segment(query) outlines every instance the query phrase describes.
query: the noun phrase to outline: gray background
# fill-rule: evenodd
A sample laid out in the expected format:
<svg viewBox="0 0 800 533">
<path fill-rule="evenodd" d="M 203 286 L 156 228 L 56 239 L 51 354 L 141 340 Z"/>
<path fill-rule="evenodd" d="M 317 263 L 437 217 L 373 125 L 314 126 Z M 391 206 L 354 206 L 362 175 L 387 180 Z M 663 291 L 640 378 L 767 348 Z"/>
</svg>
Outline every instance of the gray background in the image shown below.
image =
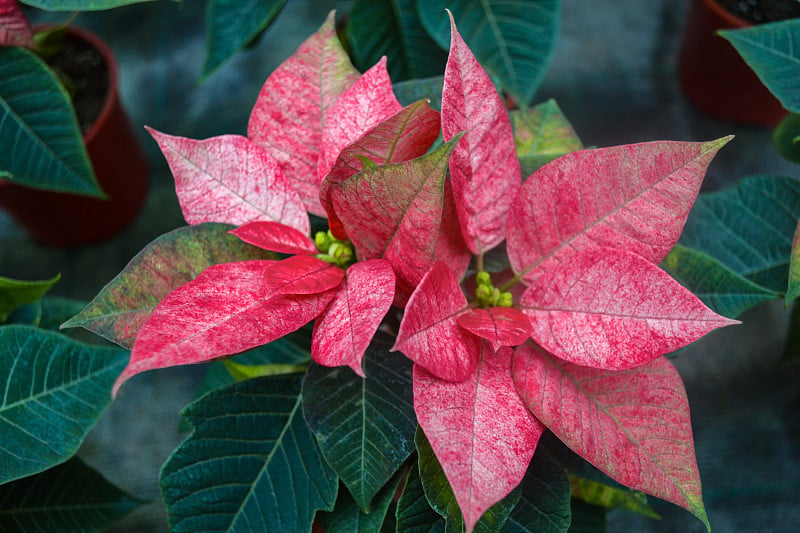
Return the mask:
<svg viewBox="0 0 800 533">
<path fill-rule="evenodd" d="M 196 0 L 183 3 L 160 2 L 77 16 L 76 23 L 91 28 L 109 41 L 120 62 L 122 98 L 151 163 L 151 192 L 143 212 L 132 225 L 109 242 L 65 250 L 35 244 L 0 211 L 0 275 L 41 280 L 60 272 L 63 278 L 52 293 L 89 300 L 149 241 L 183 223 L 166 163 L 141 126 L 148 125 L 171 134 L 199 138 L 228 133 L 245 134 L 248 113 L 266 76 L 321 24 L 330 8 L 348 9 L 350 2 L 292 0 L 256 46 L 224 66 L 204 84 L 197 83 L 205 51 L 203 3 Z M 660 139 L 704 141 L 733 133 L 737 137 L 717 155 L 708 173 L 704 190 L 721 189 L 748 175 L 758 173 L 798 175 L 798 168 L 782 161 L 770 146 L 770 129 L 722 123 L 700 115 L 683 97 L 677 79 L 675 64 L 686 2 L 673 0 L 562 0 L 561 31 L 555 53 L 536 101 L 555 98 L 586 145 L 606 146 Z M 786 365 L 779 362 L 788 314 L 779 302 L 745 313 L 742 325 L 714 332 L 685 351 L 676 362 L 688 389 L 705 504 L 715 532 L 795 532 L 800 522 L 800 377 L 797 363 Z M 153 500 L 117 525 L 112 531 L 167 531 L 157 483 L 159 466 L 183 438 L 177 431 L 180 409 L 188 403 L 203 372 L 196 366 L 145 373 L 130 381 L 87 439 L 79 454 L 115 483 L 138 497 Z M 654 521 L 623 512 L 610 513 L 609 531 L 700 532 L 705 528 L 685 510 L 655 502 L 664 520 Z"/>
</svg>

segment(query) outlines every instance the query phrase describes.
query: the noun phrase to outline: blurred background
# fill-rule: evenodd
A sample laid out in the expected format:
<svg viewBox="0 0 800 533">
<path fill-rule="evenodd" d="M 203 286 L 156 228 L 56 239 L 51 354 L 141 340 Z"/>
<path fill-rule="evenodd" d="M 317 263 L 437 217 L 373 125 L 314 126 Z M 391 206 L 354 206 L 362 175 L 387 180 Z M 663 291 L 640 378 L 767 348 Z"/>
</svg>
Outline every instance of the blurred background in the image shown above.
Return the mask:
<svg viewBox="0 0 800 533">
<path fill-rule="evenodd" d="M 133 224 L 109 241 L 64 250 L 35 243 L 0 210 L 0 275 L 20 279 L 47 279 L 61 272 L 62 279 L 50 293 L 89 301 L 144 246 L 159 235 L 184 224 L 165 161 L 144 128 L 145 124 L 174 135 L 201 138 L 228 133 L 245 134 L 251 107 L 267 75 L 321 24 L 331 9 L 348 10 L 350 2 L 291 0 L 255 46 L 237 55 L 202 84 L 198 82 L 205 53 L 204 2 L 189 0 L 180 3 L 161 1 L 77 16 L 76 24 L 90 29 L 108 41 L 119 60 L 122 100 L 147 155 L 151 171 L 149 200 Z M 535 103 L 554 97 L 586 146 L 606 146 L 662 139 L 704 141 L 735 133 L 736 138 L 721 150 L 708 171 L 704 191 L 722 189 L 751 174 L 797 175 L 798 167 L 782 160 L 771 145 L 771 128 L 743 126 L 714 120 L 695 110 L 682 93 L 675 66 L 687 2 L 679 0 L 562 0 L 561 27 L 556 48 Z M 780 302 L 755 308 L 741 317 L 743 324 L 713 333 L 683 352 L 675 362 L 686 383 L 692 414 L 698 462 L 709 519 L 715 532 L 795 532 L 800 519 L 800 364 L 780 362 L 789 313 Z M 116 532 L 155 532 L 168 531 L 158 488 L 158 468 L 183 438 L 178 431 L 180 409 L 190 401 L 202 375 L 202 367 L 185 367 L 146 373 L 131 380 L 88 437 L 79 455 L 130 494 L 151 501 L 111 529 Z M 608 531 L 701 532 L 705 527 L 687 512 L 672 505 L 653 502 L 663 519 L 658 522 L 619 510 L 609 514 Z M 64 15 L 42 17 L 63 21 Z"/>
</svg>

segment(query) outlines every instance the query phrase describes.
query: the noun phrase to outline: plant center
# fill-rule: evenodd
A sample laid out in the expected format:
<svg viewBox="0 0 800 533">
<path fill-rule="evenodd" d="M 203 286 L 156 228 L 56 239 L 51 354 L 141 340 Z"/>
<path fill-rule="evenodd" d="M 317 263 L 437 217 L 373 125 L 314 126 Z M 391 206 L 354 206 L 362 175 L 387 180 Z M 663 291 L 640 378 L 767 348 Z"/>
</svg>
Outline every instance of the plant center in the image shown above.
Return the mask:
<svg viewBox="0 0 800 533">
<path fill-rule="evenodd" d="M 348 241 L 344 241 L 336 239 L 329 230 L 326 232 L 320 231 L 315 234 L 314 242 L 319 252 L 315 257 L 344 269 L 356 262 L 356 259 L 352 244 Z"/>
<path fill-rule="evenodd" d="M 490 274 L 485 271 L 479 271 L 476 276 L 476 289 L 475 296 L 477 305 L 481 308 L 502 307 L 512 307 L 513 303 L 513 298 L 511 292 L 503 291 L 493 285 Z"/>
</svg>

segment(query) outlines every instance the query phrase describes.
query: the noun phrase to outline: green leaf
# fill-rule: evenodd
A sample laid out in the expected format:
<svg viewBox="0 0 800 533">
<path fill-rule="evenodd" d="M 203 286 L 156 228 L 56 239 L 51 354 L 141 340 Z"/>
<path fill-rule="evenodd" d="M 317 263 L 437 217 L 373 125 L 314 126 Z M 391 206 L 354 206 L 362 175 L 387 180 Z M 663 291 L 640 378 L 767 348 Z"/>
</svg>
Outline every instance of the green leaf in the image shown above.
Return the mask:
<svg viewBox="0 0 800 533">
<path fill-rule="evenodd" d="M 240 364 L 231 360 L 224 360 L 222 363 L 235 381 L 242 381 L 258 377 L 303 372 L 306 370 L 306 365 L 273 364 L 255 365 L 250 365 Z"/>
<path fill-rule="evenodd" d="M 719 31 L 719 34 L 730 42 L 764 84 L 775 96 L 787 110 L 800 114 L 800 19 L 791 19 L 778 22 L 754 25 L 746 28 Z"/>
<path fill-rule="evenodd" d="M 724 191 L 700 194 L 688 218 L 679 242 L 686 246 L 702 251 L 716 259 L 734 272 L 763 287 L 782 294 L 786 291 L 793 235 L 800 215 L 800 181 L 788 177 L 768 176 L 753 176 L 743 180 L 733 188 Z"/>
<path fill-rule="evenodd" d="M 398 100 L 403 106 L 407 106 L 417 101 L 422 100 L 428 101 L 430 106 L 441 113 L 441 106 L 443 82 L 443 76 L 436 76 L 427 78 L 410 80 L 393 84 L 393 90 Z"/>
<path fill-rule="evenodd" d="M 0 394 L 0 410 L 0 484 L 40 472 L 65 461 L 76 452 L 83 439 L 109 403 L 111 387 L 127 362 L 126 353 L 120 349 L 96 347 L 74 341 L 63 335 L 27 326 L 5 326 L 0 329 Z"/>
<path fill-rule="evenodd" d="M 611 509 L 619 508 L 634 512 L 655 519 L 662 518 L 647 502 L 647 497 L 643 492 L 613 487 L 593 480 L 570 475 L 569 480 L 573 496 L 587 503 Z"/>
<path fill-rule="evenodd" d="M 449 8 L 453 14 L 460 33 L 478 60 L 491 76 L 499 80 L 502 89 L 510 93 L 523 108 L 529 105 L 542 78 L 553 50 L 558 31 L 561 3 L 557 0 L 521 0 L 514 2 L 499 0 L 430 0 L 416 3 L 424 26 L 438 44 L 447 50 L 450 42 L 449 22 L 443 9 Z"/>
<path fill-rule="evenodd" d="M 800 114 L 791 113 L 784 117 L 773 132 L 772 140 L 777 152 L 783 157 L 789 161 L 795 163 L 800 164 Z"/>
<path fill-rule="evenodd" d="M 728 317 L 734 318 L 750 308 L 780 297 L 780 293 L 761 286 L 736 273 L 716 259 L 700 251 L 677 244 L 666 257 L 662 264 L 675 279 L 690 290 L 715 312 Z"/>
<path fill-rule="evenodd" d="M 89 11 L 104 10 L 127 5 L 155 1 L 153 0 L 20 0 L 22 3 L 45 10 L 54 11 Z M 172 0 L 176 2 L 181 0 Z"/>
<path fill-rule="evenodd" d="M 317 514 L 317 520 L 326 533 L 379 533 L 387 517 L 387 513 L 402 477 L 402 472 L 398 472 L 378 493 L 372 501 L 371 510 L 368 514 L 363 512 L 356 501 L 347 490 L 340 488 L 336 504 L 332 512 L 321 512 Z"/>
<path fill-rule="evenodd" d="M 15 308 L 22 305 L 39 301 L 46 292 L 60 280 L 60 274 L 48 280 L 30 281 L 16 280 L 0 276 L 0 323 L 4 322 Z"/>
<path fill-rule="evenodd" d="M 569 122 L 563 114 L 555 100 L 551 99 L 530 109 L 514 110 L 509 113 L 514 129 L 516 151 L 520 161 L 523 180 L 547 163 L 567 153 L 582 149 L 583 145 Z"/>
<path fill-rule="evenodd" d="M 7 533 L 40 531 L 75 532 L 98 532 L 102 531 L 140 505 L 140 501 L 126 494 L 108 481 L 99 473 L 76 457 L 47 471 L 0 486 L 0 530 Z"/>
<path fill-rule="evenodd" d="M 800 221 L 794 233 L 792 244 L 788 277 L 788 283 L 786 292 L 785 303 L 787 306 L 800 295 Z"/>
<path fill-rule="evenodd" d="M 526 475 L 521 484 L 521 495 L 502 531 L 508 533 L 559 533 L 567 530 L 571 519 L 570 502 L 571 488 L 566 472 L 549 453 L 542 449 L 537 448 Z"/>
<path fill-rule="evenodd" d="M 586 503 L 577 499 L 573 499 L 571 507 L 572 520 L 567 533 L 604 533 L 607 531 L 606 522 L 606 509 L 602 507 Z"/>
<path fill-rule="evenodd" d="M 397 81 L 441 75 L 444 71 L 448 54 L 432 40 L 423 27 L 416 10 L 416 0 L 357 0 L 350 9 L 347 33 L 355 65 L 359 70 L 364 71 L 371 67 L 383 56 L 387 56 L 387 67 L 392 79 Z"/>
<path fill-rule="evenodd" d="M 83 327 L 127 348 L 132 348 L 137 333 L 158 303 L 174 289 L 192 280 L 206 268 L 214 264 L 272 257 L 269 253 L 247 244 L 227 233 L 233 226 L 214 223 L 206 223 L 176 229 L 157 238 L 132 259 L 119 275 L 106 285 L 94 299 L 77 315 L 62 325 L 62 328 Z"/>
<path fill-rule="evenodd" d="M 404 488 L 397 505 L 396 515 L 397 519 L 397 531 L 420 533 L 445 533 L 445 519 L 433 509 L 426 498 L 419 472 L 419 469 L 415 462 L 410 470 Z"/>
<path fill-rule="evenodd" d="M 207 4 L 206 16 L 207 54 L 203 68 L 201 78 L 205 79 L 235 54 L 246 46 L 271 24 L 286 3 L 286 0 L 210 0 Z"/>
<path fill-rule="evenodd" d="M 336 475 L 324 460 L 315 441 L 302 416 L 300 395 L 303 375 L 293 374 L 252 379 L 213 391 L 186 408 L 182 414 L 193 426 L 193 432 L 175 451 L 162 468 L 160 482 L 169 517 L 170 530 L 174 533 L 202 531 L 274 531 L 278 532 L 309 531 L 315 512 L 320 509 L 332 510 L 338 487 Z"/>
<path fill-rule="evenodd" d="M 38 324 L 40 328 L 58 331 L 62 323 L 82 310 L 86 305 L 85 301 L 71 298 L 46 296 L 40 301 L 41 307 L 41 318 Z"/>
<path fill-rule="evenodd" d="M 363 511 L 369 512 L 372 499 L 400 467 L 414 449 L 414 435 L 416 420 L 413 408 L 413 392 L 410 361 L 399 353 L 389 353 L 393 343 L 392 336 L 379 331 L 368 348 L 363 361 L 366 378 L 359 377 L 348 367 L 329 368 L 314 364 L 309 367 L 303 387 L 303 411 L 309 426 L 315 435 L 325 458 L 341 478 Z"/>
<path fill-rule="evenodd" d="M 20 47 L 0 47 L 0 146 L 4 147 L 0 152 L 0 175 L 18 184 L 49 190 L 104 197 L 95 178 L 69 96 L 51 70 L 33 53 Z"/>
<path fill-rule="evenodd" d="M 464 528 L 463 516 L 456 500 L 455 496 L 442 468 L 421 428 L 418 428 L 415 437 L 418 454 L 419 473 L 425 494 L 433 509 L 446 518 L 446 532 L 462 532 Z M 520 499 L 522 490 L 518 486 L 509 495 L 486 511 L 475 525 L 473 531 L 477 533 L 489 533 L 499 531 L 504 527 L 514 507 Z"/>
</svg>

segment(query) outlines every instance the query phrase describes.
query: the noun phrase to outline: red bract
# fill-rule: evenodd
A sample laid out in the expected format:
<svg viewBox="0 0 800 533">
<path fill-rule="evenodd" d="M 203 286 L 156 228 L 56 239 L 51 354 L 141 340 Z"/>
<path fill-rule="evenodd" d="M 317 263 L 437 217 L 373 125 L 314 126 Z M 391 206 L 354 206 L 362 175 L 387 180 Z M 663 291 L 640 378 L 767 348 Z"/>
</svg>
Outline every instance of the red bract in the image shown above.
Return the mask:
<svg viewBox="0 0 800 533">
<path fill-rule="evenodd" d="M 475 413 L 484 413 L 480 391 L 490 369 L 493 383 L 508 382 L 511 368 L 499 364 L 511 346 L 517 346 L 513 374 L 517 389 L 506 388 L 493 411 L 513 418 L 522 399 L 531 413 L 573 449 L 620 482 L 675 502 L 705 520 L 683 386 L 662 355 L 694 341 L 714 328 L 736 323 L 714 313 L 657 266 L 677 240 L 711 158 L 727 139 L 704 143 L 659 142 L 575 152 L 547 164 L 520 186 L 508 117 L 497 106 L 498 96 L 452 24 L 453 35 L 443 95 L 442 128 L 445 136 L 466 129 L 449 162 L 456 209 L 466 244 L 477 256 L 474 298 L 465 297 L 455 272 L 461 265 L 437 261 L 409 297 L 395 347 L 415 362 L 415 405 L 420 423 L 454 491 L 469 532 L 482 513 L 516 487 L 538 439 L 527 440 L 525 452 L 507 456 L 511 440 L 519 434 L 519 424 L 490 426 Z M 504 239 L 513 274 L 500 288 L 484 268 L 484 252 Z M 492 464 L 495 485 L 487 486 L 481 468 Z M 486 431 L 505 446 L 496 448 L 482 438 Z"/>
</svg>

